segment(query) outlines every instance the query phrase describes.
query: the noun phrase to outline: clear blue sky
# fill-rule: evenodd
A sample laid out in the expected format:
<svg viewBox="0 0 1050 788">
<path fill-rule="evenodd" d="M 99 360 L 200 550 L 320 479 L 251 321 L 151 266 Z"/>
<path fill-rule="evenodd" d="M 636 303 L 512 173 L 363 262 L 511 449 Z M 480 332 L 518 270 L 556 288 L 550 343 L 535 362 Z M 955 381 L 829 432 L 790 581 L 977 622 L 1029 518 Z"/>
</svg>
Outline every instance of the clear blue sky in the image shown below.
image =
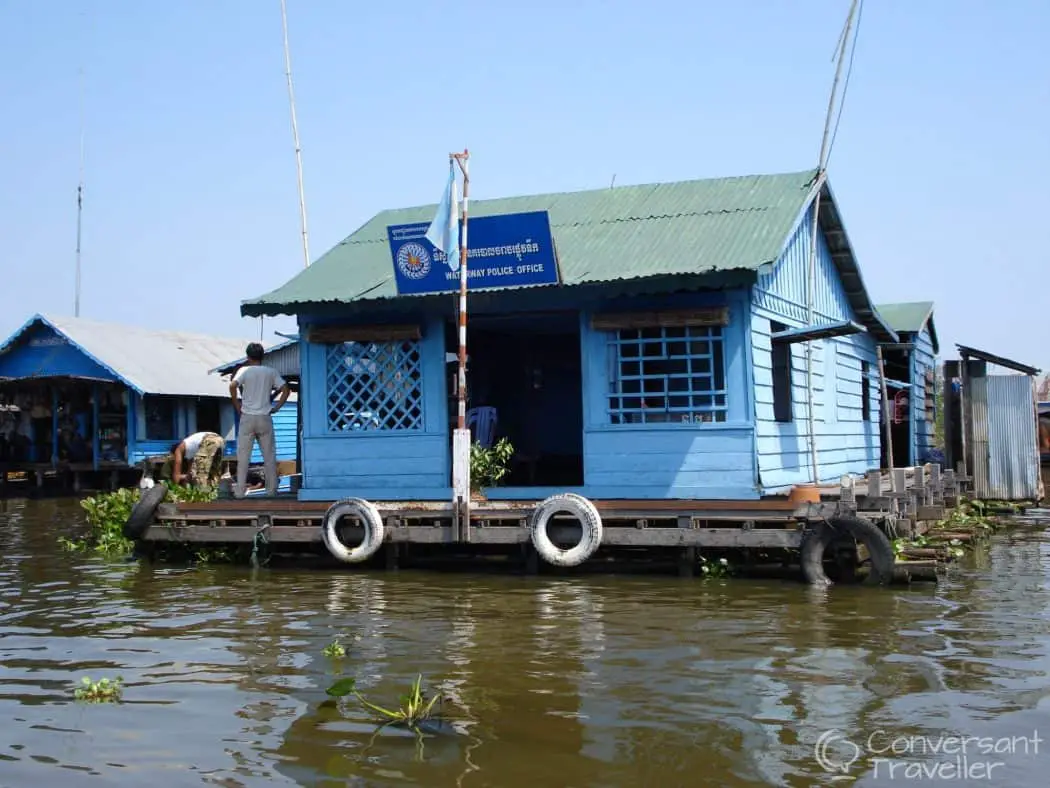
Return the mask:
<svg viewBox="0 0 1050 788">
<path fill-rule="evenodd" d="M 617 185 L 802 169 L 816 164 L 833 68 L 831 58 L 849 0 L 779 0 L 606 2 L 553 0 L 372 3 L 287 0 L 312 255 L 315 259 L 381 209 L 437 201 L 446 174 L 448 151 L 471 148 L 473 197 L 606 187 L 615 172 Z M 302 268 L 295 172 L 283 62 L 279 0 L 54 0 L 0 0 L 0 157 L 0 334 L 7 335 L 37 310 L 72 314 L 78 146 L 78 67 L 85 67 L 86 156 L 82 317 L 252 338 L 260 323 L 239 317 L 239 302 L 276 287 Z M 1050 368 L 1044 280 L 1050 275 L 1050 7 L 1048 0 L 868 0 L 864 5 L 854 68 L 830 167 L 830 179 L 874 301 L 935 300 L 943 355 L 958 341 Z M 284 318 L 266 321 L 266 341 L 295 324 Z"/>
</svg>

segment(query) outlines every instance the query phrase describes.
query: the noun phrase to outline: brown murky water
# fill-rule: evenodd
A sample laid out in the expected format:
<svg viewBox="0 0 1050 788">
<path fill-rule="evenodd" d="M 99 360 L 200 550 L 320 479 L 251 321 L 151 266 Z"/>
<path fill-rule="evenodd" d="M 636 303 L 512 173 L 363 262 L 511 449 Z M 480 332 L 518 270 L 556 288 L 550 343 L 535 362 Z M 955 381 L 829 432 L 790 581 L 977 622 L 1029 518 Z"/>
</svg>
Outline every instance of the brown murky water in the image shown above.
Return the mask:
<svg viewBox="0 0 1050 788">
<path fill-rule="evenodd" d="M 74 501 L 0 501 L 0 786 L 225 786 L 721 786 L 830 784 L 828 767 L 839 767 L 861 750 L 840 784 L 1046 785 L 1050 763 L 1050 619 L 1050 537 L 1032 529 L 1003 536 L 937 588 L 879 590 L 842 588 L 817 593 L 795 582 L 622 577 L 565 579 L 418 573 L 140 566 L 64 554 L 54 540 L 79 514 Z M 336 675 L 354 675 L 370 699 L 394 703 L 418 672 L 457 701 L 451 732 L 426 739 L 421 753 L 413 736 L 376 728 L 359 707 L 323 708 L 324 690 Z M 120 705 L 86 705 L 72 701 L 72 684 L 83 677 L 123 676 L 127 687 Z M 320 651 L 338 633 L 353 639 L 341 669 Z"/>
</svg>

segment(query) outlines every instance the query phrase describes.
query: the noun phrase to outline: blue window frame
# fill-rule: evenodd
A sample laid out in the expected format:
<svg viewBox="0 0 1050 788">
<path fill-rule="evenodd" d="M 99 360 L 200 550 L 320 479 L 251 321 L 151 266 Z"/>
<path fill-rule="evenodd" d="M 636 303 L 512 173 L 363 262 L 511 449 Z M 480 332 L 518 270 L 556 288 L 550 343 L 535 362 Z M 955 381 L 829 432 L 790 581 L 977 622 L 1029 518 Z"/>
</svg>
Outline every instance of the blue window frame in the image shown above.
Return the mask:
<svg viewBox="0 0 1050 788">
<path fill-rule="evenodd" d="M 688 424 L 726 422 L 728 413 L 725 368 L 723 329 L 718 326 L 628 328 L 608 332 L 609 393 L 607 406 L 611 424 L 675 423 Z"/>
<path fill-rule="evenodd" d="M 422 430 L 424 426 L 421 357 L 418 340 L 385 342 L 361 342 L 351 341 L 328 345 L 326 351 L 326 379 L 327 431 L 337 433 L 352 431 L 399 431 Z"/>
<path fill-rule="evenodd" d="M 175 397 L 156 395 L 145 395 L 142 399 L 144 411 L 145 431 L 145 440 L 168 441 L 173 441 L 177 439 L 176 407 L 177 401 Z"/>
</svg>

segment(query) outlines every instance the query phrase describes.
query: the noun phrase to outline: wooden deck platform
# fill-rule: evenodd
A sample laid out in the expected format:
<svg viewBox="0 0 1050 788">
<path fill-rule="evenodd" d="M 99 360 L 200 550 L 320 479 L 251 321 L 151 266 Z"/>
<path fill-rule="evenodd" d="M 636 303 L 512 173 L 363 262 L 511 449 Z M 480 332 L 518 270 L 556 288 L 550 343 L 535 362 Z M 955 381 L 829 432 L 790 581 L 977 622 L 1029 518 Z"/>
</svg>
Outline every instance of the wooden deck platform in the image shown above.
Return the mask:
<svg viewBox="0 0 1050 788">
<path fill-rule="evenodd" d="M 943 518 L 946 506 L 954 505 L 966 480 L 951 471 L 942 473 L 938 467 L 930 465 L 891 471 L 874 471 L 863 478 L 844 478 L 840 484 L 820 487 L 820 502 L 799 502 L 786 495 L 748 501 L 650 500 L 594 500 L 603 522 L 602 546 L 633 547 L 683 547 L 795 549 L 800 546 L 807 524 L 847 513 L 879 522 L 892 521 L 894 532 L 903 535 L 924 532 L 926 523 Z M 252 544 L 263 531 L 270 545 L 322 543 L 321 524 L 330 502 L 301 502 L 291 497 L 227 499 L 204 503 L 161 504 L 154 523 L 142 536 L 145 543 Z M 373 501 L 385 523 L 386 541 L 393 544 L 514 545 L 530 542 L 530 516 L 539 501 L 471 501 L 468 518 L 453 502 L 420 502 Z M 551 523 L 551 536 L 570 538 L 580 529 L 568 515 Z"/>
</svg>

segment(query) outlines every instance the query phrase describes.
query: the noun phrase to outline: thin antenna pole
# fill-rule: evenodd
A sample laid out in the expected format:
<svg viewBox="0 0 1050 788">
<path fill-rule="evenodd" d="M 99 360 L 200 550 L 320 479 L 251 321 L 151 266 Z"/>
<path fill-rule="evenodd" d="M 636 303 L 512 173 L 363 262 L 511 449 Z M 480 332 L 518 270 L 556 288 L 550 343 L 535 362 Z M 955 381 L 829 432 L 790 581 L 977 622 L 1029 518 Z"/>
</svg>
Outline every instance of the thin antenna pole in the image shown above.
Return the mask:
<svg viewBox="0 0 1050 788">
<path fill-rule="evenodd" d="M 847 42 L 859 0 L 852 0 L 844 29 L 839 39 L 837 64 L 827 110 L 818 162 L 817 189 L 813 204 L 807 285 L 807 323 L 812 327 L 814 318 L 815 285 L 817 272 L 817 259 L 820 205 L 827 160 L 827 153 L 836 96 L 844 62 Z M 819 484 L 820 478 L 815 423 L 813 377 L 813 339 L 806 342 L 806 369 L 808 398 L 807 415 L 813 484 Z M 831 395 L 825 390 L 825 396 Z"/>
<path fill-rule="evenodd" d="M 75 283 L 74 316 L 80 317 L 81 283 L 82 215 L 83 211 L 85 143 L 84 79 L 83 67 L 79 67 L 78 71 L 79 113 L 80 136 L 79 149 L 78 182 L 76 195 L 77 207 L 75 261 Z"/>
<path fill-rule="evenodd" d="M 612 177 L 610 185 L 610 189 L 614 188 L 615 184 L 616 176 L 615 172 L 612 176 Z"/>
<path fill-rule="evenodd" d="M 301 231 L 304 261 L 304 268 L 309 266 L 310 260 L 302 167 L 301 148 L 298 131 L 291 68 L 286 6 L 286 0 L 281 0 L 281 6 L 285 70 L 290 106 L 291 122 L 296 160 Z"/>
</svg>

